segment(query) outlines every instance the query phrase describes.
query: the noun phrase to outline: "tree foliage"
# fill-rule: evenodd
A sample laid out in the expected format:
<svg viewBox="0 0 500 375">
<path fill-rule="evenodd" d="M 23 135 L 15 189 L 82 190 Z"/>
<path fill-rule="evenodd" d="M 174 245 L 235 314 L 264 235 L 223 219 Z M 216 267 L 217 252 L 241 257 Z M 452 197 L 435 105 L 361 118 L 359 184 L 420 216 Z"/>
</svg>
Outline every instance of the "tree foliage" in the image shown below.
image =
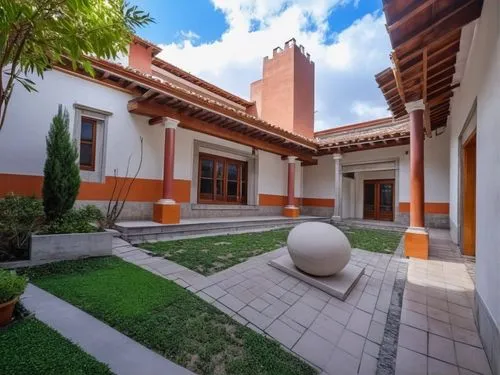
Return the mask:
<svg viewBox="0 0 500 375">
<path fill-rule="evenodd" d="M 47 220 L 51 221 L 63 217 L 73 206 L 79 191 L 80 183 L 79 165 L 77 164 L 78 154 L 76 147 L 71 138 L 69 130 L 69 114 L 59 106 L 58 114 L 54 117 L 46 140 L 47 148 L 47 157 L 44 168 L 43 199 L 44 210 Z"/>
<path fill-rule="evenodd" d="M 30 91 L 36 90 L 34 82 L 29 78 L 32 73 L 43 77 L 44 71 L 68 58 L 74 68 L 80 66 L 91 75 L 93 70 L 86 56 L 108 59 L 113 59 L 126 52 L 135 29 L 153 21 L 149 14 L 123 0 L 0 0 L 0 67 L 2 71 L 0 75 L 0 130 L 4 122 L 6 110 L 16 81 Z"/>
</svg>

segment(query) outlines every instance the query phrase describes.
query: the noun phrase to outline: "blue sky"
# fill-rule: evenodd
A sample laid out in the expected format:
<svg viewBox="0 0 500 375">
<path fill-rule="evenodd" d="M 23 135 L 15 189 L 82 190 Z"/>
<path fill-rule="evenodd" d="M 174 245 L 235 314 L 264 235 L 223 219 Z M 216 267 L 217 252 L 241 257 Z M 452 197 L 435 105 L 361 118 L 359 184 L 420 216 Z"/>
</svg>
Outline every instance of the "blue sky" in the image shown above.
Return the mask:
<svg viewBox="0 0 500 375">
<path fill-rule="evenodd" d="M 390 51 L 382 10 L 382 0 L 131 0 L 156 18 L 156 23 L 138 31 L 139 35 L 159 45 L 164 49 L 161 57 L 234 93 L 248 98 L 250 82 L 261 78 L 262 57 L 271 53 L 273 48 L 294 36 L 310 53 L 316 65 L 316 130 L 371 119 L 387 115 L 386 106 L 372 76 L 390 64 L 388 57 Z"/>
</svg>

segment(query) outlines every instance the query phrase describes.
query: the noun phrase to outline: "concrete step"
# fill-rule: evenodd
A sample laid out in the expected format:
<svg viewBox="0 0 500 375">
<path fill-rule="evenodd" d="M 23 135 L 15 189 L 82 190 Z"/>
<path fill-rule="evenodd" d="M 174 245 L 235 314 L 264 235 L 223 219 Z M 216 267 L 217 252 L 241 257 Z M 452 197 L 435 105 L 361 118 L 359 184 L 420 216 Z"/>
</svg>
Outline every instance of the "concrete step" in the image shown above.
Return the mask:
<svg viewBox="0 0 500 375">
<path fill-rule="evenodd" d="M 183 223 L 172 225 L 160 225 L 153 223 L 149 224 L 141 222 L 135 226 L 130 222 L 122 225 L 117 222 L 116 229 L 120 232 L 123 239 L 133 244 L 145 242 L 162 241 L 201 237 L 218 235 L 242 233 L 259 232 L 284 228 L 291 227 L 306 221 L 314 221 L 329 222 L 330 218 L 312 217 L 289 219 L 288 218 L 278 219 L 272 219 L 248 220 L 231 218 L 226 221 L 219 220 L 212 222 L 208 221 L 193 223 Z"/>
</svg>

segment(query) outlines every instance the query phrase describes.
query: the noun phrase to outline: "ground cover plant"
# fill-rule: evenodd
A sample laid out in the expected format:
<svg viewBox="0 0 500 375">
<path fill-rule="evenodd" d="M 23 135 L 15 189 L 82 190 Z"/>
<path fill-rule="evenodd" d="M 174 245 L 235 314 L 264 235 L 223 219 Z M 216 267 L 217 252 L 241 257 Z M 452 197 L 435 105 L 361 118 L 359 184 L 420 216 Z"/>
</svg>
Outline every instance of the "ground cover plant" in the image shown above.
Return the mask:
<svg viewBox="0 0 500 375">
<path fill-rule="evenodd" d="M 401 240 L 402 234 L 398 232 L 387 231 L 383 230 L 361 229 L 348 229 L 344 231 L 350 242 L 352 248 L 357 248 L 374 252 L 392 254 L 397 248 Z"/>
<path fill-rule="evenodd" d="M 174 283 L 114 257 L 109 257 L 56 263 L 25 270 L 31 282 L 95 316 L 133 339 L 154 350 L 165 357 L 199 374 L 234 374 L 243 375 L 270 374 L 274 375 L 285 374 L 315 374 L 314 370 L 296 357 L 284 350 L 276 343 L 241 325 L 206 302 Z"/>
<path fill-rule="evenodd" d="M 140 244 L 141 247 L 193 270 L 204 275 L 210 275 L 244 261 L 251 257 L 286 246 L 286 241 L 290 228 L 272 231 L 254 233 L 227 235 L 170 241 L 164 241 Z M 370 251 L 386 253 L 393 253 L 397 247 L 402 234 L 388 231 L 361 229 L 350 229 L 344 231 L 351 244 L 352 248 L 358 248 Z"/>
<path fill-rule="evenodd" d="M 139 246 L 144 248 L 204 275 L 210 275 L 244 261 L 251 257 L 275 250 L 286 245 L 286 240 L 290 229 L 277 230 L 255 233 L 216 236 L 181 240 L 157 242 L 153 243 L 145 243 Z"/>
<path fill-rule="evenodd" d="M 84 375 L 90 374 L 95 375 L 103 375 L 112 374 L 106 365 L 99 362 L 43 323 L 33 318 L 28 318 L 14 324 L 6 328 L 0 330 L 0 374 L 18 375 L 33 374 Z"/>
</svg>

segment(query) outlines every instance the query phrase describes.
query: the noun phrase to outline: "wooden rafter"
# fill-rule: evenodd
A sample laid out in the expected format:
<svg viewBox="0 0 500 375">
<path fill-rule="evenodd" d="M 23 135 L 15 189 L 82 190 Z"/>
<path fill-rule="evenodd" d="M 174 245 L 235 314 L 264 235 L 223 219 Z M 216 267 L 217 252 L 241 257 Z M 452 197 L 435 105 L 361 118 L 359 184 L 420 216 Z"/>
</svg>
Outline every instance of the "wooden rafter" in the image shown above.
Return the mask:
<svg viewBox="0 0 500 375">
<path fill-rule="evenodd" d="M 423 11 L 434 4 L 438 0 L 425 0 L 427 1 L 415 2 L 407 8 L 396 17 L 396 21 L 387 26 L 388 31 L 392 31 L 400 26 L 406 22 L 419 13 Z"/>
<path fill-rule="evenodd" d="M 428 70 L 427 72 L 428 58 L 428 49 L 424 48 L 422 56 L 423 66 L 423 70 L 422 75 L 423 73 L 422 88 L 422 98 L 425 106 L 424 115 L 424 126 L 425 132 L 428 138 L 432 138 L 431 124 L 429 107 L 427 101 L 427 76 Z"/>
<path fill-rule="evenodd" d="M 391 54 L 391 59 L 393 63 L 392 72 L 393 70 L 394 77 L 399 95 L 400 96 L 403 103 L 406 103 L 404 91 L 402 84 L 402 81 L 398 66 L 399 66 L 398 61 L 396 54 L 393 51 Z"/>
</svg>

